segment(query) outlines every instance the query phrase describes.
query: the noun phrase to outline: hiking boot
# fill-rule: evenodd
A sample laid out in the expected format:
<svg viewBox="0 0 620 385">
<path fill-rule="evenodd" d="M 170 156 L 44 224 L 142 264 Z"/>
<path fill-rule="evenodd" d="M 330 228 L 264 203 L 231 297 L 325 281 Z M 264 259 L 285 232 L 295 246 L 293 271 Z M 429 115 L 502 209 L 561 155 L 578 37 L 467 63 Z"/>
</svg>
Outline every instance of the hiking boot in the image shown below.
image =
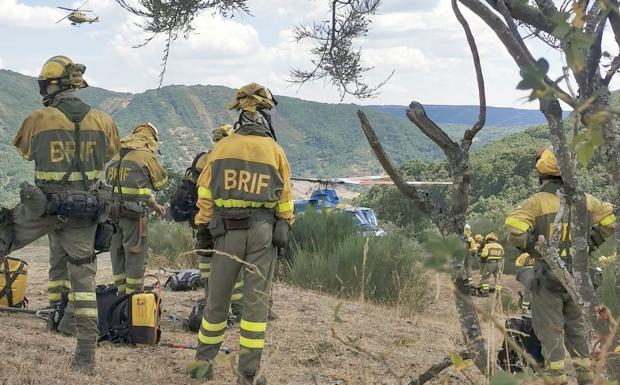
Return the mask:
<svg viewBox="0 0 620 385">
<path fill-rule="evenodd" d="M 262 375 L 255 379 L 254 375 L 240 374 L 239 374 L 237 378 L 237 385 L 267 385 L 267 381 L 265 377 L 263 376 Z"/>
<path fill-rule="evenodd" d="M 71 365 L 74 370 L 83 374 L 89 375 L 93 375 L 95 370 L 95 356 L 96 342 L 87 340 L 78 340 L 77 343 L 74 356 Z"/>
<path fill-rule="evenodd" d="M 200 360 L 196 360 L 190 363 L 186 369 L 186 374 L 189 374 L 191 378 L 195 379 L 204 380 L 209 380 L 213 379 L 213 366 L 212 362 L 208 361 Z"/>
</svg>

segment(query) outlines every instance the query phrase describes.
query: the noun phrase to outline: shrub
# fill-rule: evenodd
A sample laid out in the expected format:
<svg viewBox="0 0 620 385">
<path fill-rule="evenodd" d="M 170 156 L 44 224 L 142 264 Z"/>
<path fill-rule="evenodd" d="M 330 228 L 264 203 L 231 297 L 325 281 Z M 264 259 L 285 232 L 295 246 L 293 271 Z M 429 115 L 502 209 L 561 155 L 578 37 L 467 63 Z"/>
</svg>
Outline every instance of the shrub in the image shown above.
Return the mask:
<svg viewBox="0 0 620 385">
<path fill-rule="evenodd" d="M 192 230 L 186 223 L 179 223 L 166 221 L 154 220 L 149 223 L 149 242 L 150 250 L 149 261 L 152 265 L 170 267 L 190 267 L 195 268 L 197 265 L 196 255 L 192 254 L 186 255 L 179 257 L 180 255 L 193 249 L 194 245 Z"/>
<path fill-rule="evenodd" d="M 427 302 L 428 286 L 425 271 L 415 257 L 423 252 L 418 244 L 397 234 L 380 237 L 365 238 L 358 234 L 358 229 L 348 215 L 335 212 L 328 214 L 309 210 L 293 225 L 294 239 L 291 251 L 291 256 L 285 269 L 285 280 L 304 288 L 315 289 L 350 298 L 365 298 L 381 303 L 401 306 L 405 312 L 422 311 Z M 368 249 L 366 255 L 364 249 L 368 241 Z"/>
</svg>

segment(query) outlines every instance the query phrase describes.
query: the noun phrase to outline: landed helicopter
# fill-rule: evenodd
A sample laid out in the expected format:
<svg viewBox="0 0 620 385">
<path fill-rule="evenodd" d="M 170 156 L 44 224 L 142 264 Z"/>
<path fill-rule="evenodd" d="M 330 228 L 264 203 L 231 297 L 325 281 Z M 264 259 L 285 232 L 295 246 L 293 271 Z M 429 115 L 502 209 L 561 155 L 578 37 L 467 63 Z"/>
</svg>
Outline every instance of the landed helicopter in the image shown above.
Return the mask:
<svg viewBox="0 0 620 385">
<path fill-rule="evenodd" d="M 80 24 L 87 23 L 91 24 L 95 22 L 99 22 L 99 17 L 97 16 L 93 18 L 87 16 L 85 13 L 94 12 L 90 10 L 85 10 L 81 9 L 89 0 L 86 1 L 76 9 L 61 7 L 56 7 L 58 8 L 72 12 L 67 15 L 55 23 L 57 24 L 66 19 L 72 22 L 70 24 L 75 26 Z"/>
<path fill-rule="evenodd" d="M 340 210 L 350 214 L 356 224 L 360 227 L 360 231 L 365 235 L 378 236 L 382 236 L 386 234 L 384 230 L 379 227 L 377 218 L 373 209 L 366 207 L 357 207 L 341 202 L 334 186 L 338 185 L 359 186 L 367 186 L 394 185 L 389 176 L 382 175 L 380 176 L 373 176 L 342 178 L 321 179 L 317 178 L 306 178 L 292 177 L 292 181 L 304 181 L 318 184 L 319 188 L 313 191 L 308 199 L 304 199 L 294 200 L 294 209 L 295 215 L 302 215 L 307 208 Z M 451 185 L 453 182 L 422 182 L 416 181 L 407 183 L 413 185 Z"/>
</svg>

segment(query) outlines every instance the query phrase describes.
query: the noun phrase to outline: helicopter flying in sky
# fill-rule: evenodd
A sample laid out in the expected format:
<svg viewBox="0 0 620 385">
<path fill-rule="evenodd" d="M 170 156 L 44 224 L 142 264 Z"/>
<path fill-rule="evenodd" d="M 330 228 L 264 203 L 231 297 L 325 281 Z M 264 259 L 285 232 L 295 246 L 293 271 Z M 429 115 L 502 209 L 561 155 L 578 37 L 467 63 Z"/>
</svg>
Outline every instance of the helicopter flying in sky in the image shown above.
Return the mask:
<svg viewBox="0 0 620 385">
<path fill-rule="evenodd" d="M 99 22 L 99 16 L 92 18 L 86 15 L 86 13 L 91 13 L 94 11 L 81 9 L 90 1 L 86 0 L 83 4 L 76 8 L 56 7 L 68 11 L 72 11 L 67 15 L 55 23 L 57 24 L 66 19 L 70 21 L 72 25 L 76 26 L 85 23 L 91 24 L 95 22 Z"/>
<path fill-rule="evenodd" d="M 375 213 L 373 209 L 366 207 L 356 207 L 342 202 L 339 197 L 334 187 L 335 185 L 365 186 L 394 185 L 388 175 L 381 175 L 379 176 L 372 176 L 341 178 L 322 179 L 318 178 L 308 178 L 292 177 L 292 181 L 304 181 L 318 184 L 319 188 L 313 191 L 308 199 L 300 199 L 294 201 L 294 210 L 297 215 L 303 214 L 307 207 L 312 207 L 316 209 L 340 210 L 350 214 L 356 224 L 360 227 L 360 231 L 367 235 L 381 236 L 385 235 L 385 231 L 379 227 L 378 221 Z M 413 185 L 451 185 L 453 182 L 433 181 L 413 181 L 407 183 Z"/>
</svg>

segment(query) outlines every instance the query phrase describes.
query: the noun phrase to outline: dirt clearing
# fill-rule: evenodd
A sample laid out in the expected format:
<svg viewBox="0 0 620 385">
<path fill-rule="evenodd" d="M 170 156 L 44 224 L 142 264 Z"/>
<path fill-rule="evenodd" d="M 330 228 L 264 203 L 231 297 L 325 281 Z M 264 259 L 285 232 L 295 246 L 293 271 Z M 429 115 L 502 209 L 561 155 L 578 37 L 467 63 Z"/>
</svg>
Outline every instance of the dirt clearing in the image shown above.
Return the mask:
<svg viewBox="0 0 620 385">
<path fill-rule="evenodd" d="M 267 332 L 267 345 L 264 351 L 262 369 L 271 384 L 324 385 L 400 384 L 408 381 L 398 381 L 387 373 L 387 368 L 333 338 L 332 328 L 343 338 L 352 338 L 369 351 L 387 354 L 388 365 L 395 373 L 417 375 L 453 351 L 460 350 L 462 346 L 458 319 L 449 287 L 444 282 L 427 311 L 422 315 L 404 319 L 400 313 L 392 308 L 354 301 L 347 301 L 315 292 L 302 290 L 277 283 L 274 292 L 274 309 L 281 318 L 270 323 Z M 45 332 L 45 322 L 30 315 L 0 313 L 0 385 L 27 384 L 102 384 L 132 385 L 147 384 L 200 384 L 184 376 L 183 369 L 193 359 L 194 351 L 164 347 L 142 348 L 104 344 L 97 350 L 97 368 L 95 376 L 89 377 L 74 373 L 69 367 L 75 343 L 73 338 Z M 163 290 L 162 295 L 162 341 L 189 344 L 197 342 L 195 333 L 185 332 L 168 317 L 175 312 L 184 317 L 188 316 L 193 305 L 202 296 L 202 291 L 180 293 Z M 29 262 L 29 283 L 27 294 L 32 309 L 43 308 L 47 303 L 47 247 L 29 247 L 13 254 Z M 235 384 L 235 379 L 230 363 L 235 354 L 219 358 L 215 370 L 215 380 L 208 383 L 214 385 Z M 98 261 L 97 283 L 102 284 L 112 282 L 109 255 L 101 255 Z M 233 328 L 227 332 L 224 346 L 237 349 L 238 328 Z M 449 370 L 441 376 L 441 383 L 462 383 L 459 377 Z M 334 309 L 342 302 L 339 315 L 345 322 L 334 322 Z M 435 286 L 437 281 L 431 278 L 429 285 Z"/>
</svg>

